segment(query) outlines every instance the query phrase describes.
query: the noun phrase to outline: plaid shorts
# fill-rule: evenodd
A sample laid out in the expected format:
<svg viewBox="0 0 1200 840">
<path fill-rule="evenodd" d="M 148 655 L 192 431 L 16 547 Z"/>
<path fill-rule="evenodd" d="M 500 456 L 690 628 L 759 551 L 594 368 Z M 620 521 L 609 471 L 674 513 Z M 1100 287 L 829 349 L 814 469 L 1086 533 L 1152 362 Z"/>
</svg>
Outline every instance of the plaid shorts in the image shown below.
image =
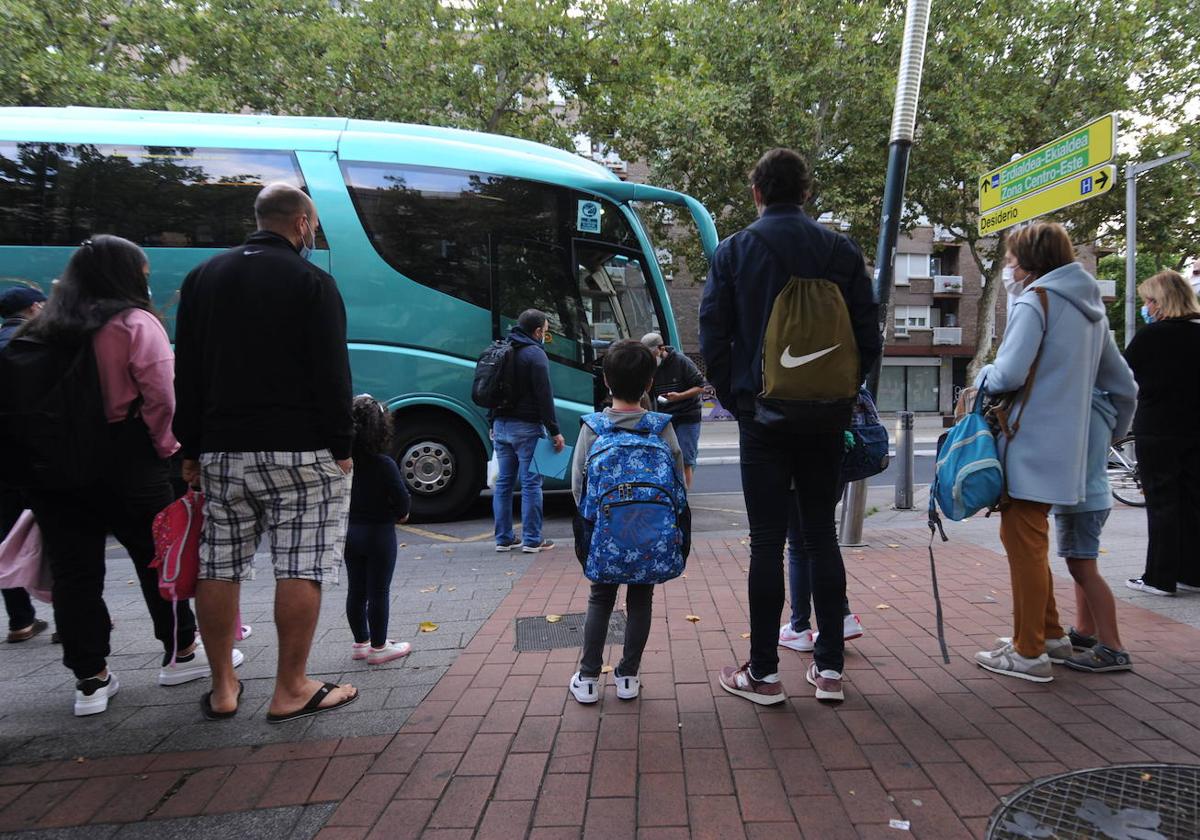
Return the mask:
<svg viewBox="0 0 1200 840">
<path fill-rule="evenodd" d="M 347 526 L 351 478 L 343 473 L 328 450 L 305 452 L 228 452 L 208 453 L 201 455 L 202 481 L 205 497 L 199 575 L 201 579 L 240 581 L 253 578 L 253 557 L 265 533 L 268 537 L 276 578 L 336 583 L 342 558 Z"/>
</svg>

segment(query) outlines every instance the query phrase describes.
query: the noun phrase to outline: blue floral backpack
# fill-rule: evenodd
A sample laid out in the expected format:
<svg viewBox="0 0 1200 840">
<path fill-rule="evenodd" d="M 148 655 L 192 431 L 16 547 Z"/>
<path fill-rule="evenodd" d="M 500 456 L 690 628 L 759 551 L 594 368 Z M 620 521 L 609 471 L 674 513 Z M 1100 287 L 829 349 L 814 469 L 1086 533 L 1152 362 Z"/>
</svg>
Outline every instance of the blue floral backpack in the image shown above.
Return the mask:
<svg viewBox="0 0 1200 840">
<path fill-rule="evenodd" d="M 691 519 L 684 486 L 676 472 L 674 456 L 660 434 L 670 422 L 669 415 L 648 411 L 633 430 L 619 428 L 604 413 L 594 413 L 581 418 L 598 436 L 588 452 L 578 513 L 574 523 L 576 554 L 588 579 L 598 583 L 625 584 L 658 584 L 682 574 L 690 548 Z"/>
</svg>

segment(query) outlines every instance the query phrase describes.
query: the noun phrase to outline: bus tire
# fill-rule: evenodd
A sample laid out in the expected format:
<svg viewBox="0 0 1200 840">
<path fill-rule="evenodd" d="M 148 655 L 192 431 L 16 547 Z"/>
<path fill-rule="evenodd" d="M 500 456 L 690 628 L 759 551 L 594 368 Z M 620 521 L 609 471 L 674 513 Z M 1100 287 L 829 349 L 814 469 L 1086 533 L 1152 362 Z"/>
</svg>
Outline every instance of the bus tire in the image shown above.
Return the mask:
<svg viewBox="0 0 1200 840">
<path fill-rule="evenodd" d="M 478 497 L 482 489 L 485 475 L 485 453 L 476 433 L 461 420 L 449 412 L 427 411 L 398 412 L 395 416 L 392 454 L 412 495 L 412 521 L 434 522 L 452 520 L 463 514 Z"/>
</svg>

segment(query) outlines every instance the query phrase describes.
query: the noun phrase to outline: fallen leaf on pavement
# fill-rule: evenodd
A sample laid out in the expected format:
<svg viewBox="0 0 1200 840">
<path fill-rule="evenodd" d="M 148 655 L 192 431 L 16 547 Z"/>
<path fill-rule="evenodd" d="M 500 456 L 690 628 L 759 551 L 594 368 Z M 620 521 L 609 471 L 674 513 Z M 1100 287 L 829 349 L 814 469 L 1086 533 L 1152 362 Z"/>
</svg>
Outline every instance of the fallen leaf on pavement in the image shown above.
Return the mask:
<svg viewBox="0 0 1200 840">
<path fill-rule="evenodd" d="M 688 615 L 684 617 L 688 622 L 696 623 L 700 621 L 700 617 L 696 615 Z"/>
<path fill-rule="evenodd" d="M 421 593 L 431 593 L 436 591 L 436 587 L 427 587 L 420 590 Z"/>
<path fill-rule="evenodd" d="M 424 621 L 419 623 L 419 631 L 425 633 L 433 632 L 437 630 L 439 625 L 433 622 L 428 621 Z"/>
<path fill-rule="evenodd" d="M 452 592 L 456 591 L 457 587 L 455 586 L 451 586 L 447 587 L 447 592 Z"/>
<path fill-rule="evenodd" d="M 506 574 L 506 576 L 512 576 L 516 573 L 513 571 L 508 571 L 504 574 Z"/>
<path fill-rule="evenodd" d="M 609 673 L 613 671 L 613 666 L 609 665 L 603 665 L 601 669 L 601 673 Z"/>
<path fill-rule="evenodd" d="M 742 633 L 740 635 L 742 639 L 748 639 L 752 636 L 751 635 L 750 633 Z"/>
<path fill-rule="evenodd" d="M 413 560 L 421 560 L 422 558 L 421 554 L 416 556 L 414 556 Z"/>
<path fill-rule="evenodd" d="M 881 604 L 876 605 L 875 609 L 879 610 L 883 610 L 890 609 L 890 606 L 886 604 L 881 603 Z"/>
<path fill-rule="evenodd" d="M 407 546 L 407 544 L 402 542 L 403 543 L 399 543 L 399 548 L 406 548 Z"/>
<path fill-rule="evenodd" d="M 895 548 L 899 548 L 901 546 L 898 544 L 887 544 L 887 547 L 895 549 Z"/>
<path fill-rule="evenodd" d="M 556 623 L 561 621 L 563 617 L 560 615 L 554 614 L 550 614 L 545 617 L 548 623 Z"/>
</svg>

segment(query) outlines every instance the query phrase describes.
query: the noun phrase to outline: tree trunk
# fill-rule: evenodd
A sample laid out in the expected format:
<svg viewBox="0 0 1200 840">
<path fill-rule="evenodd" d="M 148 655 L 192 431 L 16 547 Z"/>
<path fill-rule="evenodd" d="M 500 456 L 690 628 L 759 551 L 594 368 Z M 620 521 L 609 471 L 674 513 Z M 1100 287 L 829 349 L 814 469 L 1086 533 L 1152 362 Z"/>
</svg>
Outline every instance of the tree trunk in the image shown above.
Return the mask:
<svg viewBox="0 0 1200 840">
<path fill-rule="evenodd" d="M 981 277 L 986 277 L 987 281 L 977 305 L 976 333 L 975 338 L 975 353 L 968 366 L 966 380 L 968 385 L 972 384 L 983 366 L 987 364 L 993 350 L 994 341 L 992 337 L 996 320 L 995 311 L 1000 287 L 1003 285 L 1001 275 L 1007 251 L 1007 229 L 1000 232 L 996 245 L 994 259 L 989 273 L 986 268 L 983 257 L 980 253 L 980 242 L 976 239 L 971 240 L 970 245 L 972 255 L 980 271 Z"/>
</svg>

